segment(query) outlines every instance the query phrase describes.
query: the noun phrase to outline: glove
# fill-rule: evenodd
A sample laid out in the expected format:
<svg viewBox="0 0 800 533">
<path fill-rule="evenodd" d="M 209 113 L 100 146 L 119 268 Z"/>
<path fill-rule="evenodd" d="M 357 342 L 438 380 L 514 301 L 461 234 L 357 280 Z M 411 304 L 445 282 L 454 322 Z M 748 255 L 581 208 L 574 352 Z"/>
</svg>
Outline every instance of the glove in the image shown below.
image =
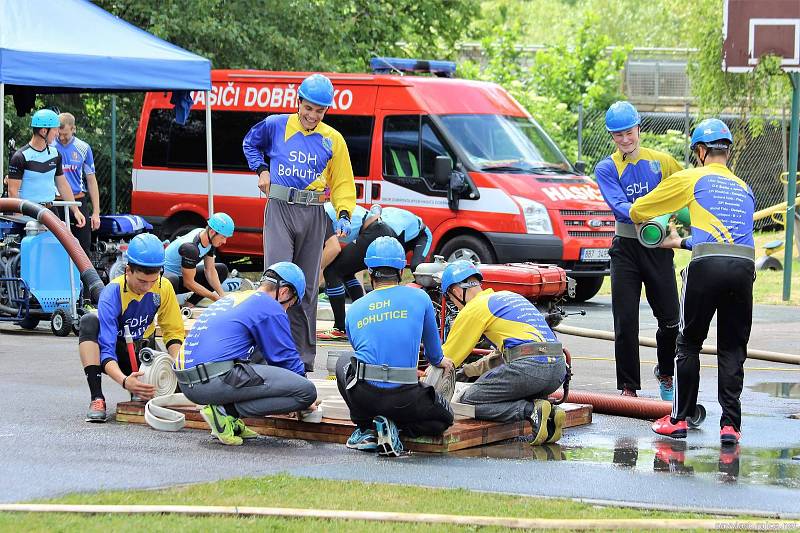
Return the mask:
<svg viewBox="0 0 800 533">
<path fill-rule="evenodd" d="M 351 230 L 351 224 L 349 219 L 345 216 L 341 216 L 336 223 L 334 229 L 337 234 L 343 234 L 345 237 L 349 235 Z"/>
</svg>

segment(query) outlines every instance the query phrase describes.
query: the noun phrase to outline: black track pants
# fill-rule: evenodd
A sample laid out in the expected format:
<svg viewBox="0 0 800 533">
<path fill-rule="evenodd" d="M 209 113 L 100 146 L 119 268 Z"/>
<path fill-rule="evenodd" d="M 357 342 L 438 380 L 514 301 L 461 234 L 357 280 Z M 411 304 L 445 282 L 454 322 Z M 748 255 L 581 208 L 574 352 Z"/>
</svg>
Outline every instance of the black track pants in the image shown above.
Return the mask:
<svg viewBox="0 0 800 533">
<path fill-rule="evenodd" d="M 692 416 L 696 408 L 700 369 L 699 352 L 707 336 L 710 323 L 716 311 L 717 315 L 718 377 L 718 397 L 722 410 L 720 427 L 730 425 L 739 431 L 741 423 L 741 410 L 740 397 L 743 386 L 744 372 L 743 367 L 752 324 L 752 291 L 755 275 L 754 262 L 748 259 L 720 256 L 708 256 L 692 260 L 682 273 L 683 287 L 681 306 L 680 332 L 677 342 L 675 393 L 672 415 L 673 420 L 683 420 Z"/>
<path fill-rule="evenodd" d="M 674 370 L 675 345 L 678 332 L 679 310 L 677 287 L 675 279 L 672 249 L 646 248 L 635 239 L 615 236 L 610 251 L 612 311 L 614 321 L 617 386 L 619 390 L 626 388 L 637 390 L 641 389 L 639 343 L 639 307 L 642 285 L 644 285 L 648 302 L 658 323 L 656 336 L 658 365 L 661 374 L 672 375 Z"/>
</svg>

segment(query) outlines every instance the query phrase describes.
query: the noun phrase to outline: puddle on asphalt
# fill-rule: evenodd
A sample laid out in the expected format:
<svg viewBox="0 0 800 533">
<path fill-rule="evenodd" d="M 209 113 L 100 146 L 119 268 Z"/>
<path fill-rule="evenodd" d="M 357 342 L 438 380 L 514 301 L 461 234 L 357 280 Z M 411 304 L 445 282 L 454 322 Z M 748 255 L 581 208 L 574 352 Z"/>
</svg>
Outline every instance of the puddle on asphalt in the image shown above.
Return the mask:
<svg viewBox="0 0 800 533">
<path fill-rule="evenodd" d="M 800 399 L 800 382 L 766 382 L 747 387 L 750 389 L 757 392 L 767 393 L 771 396 L 779 398 Z"/>
<path fill-rule="evenodd" d="M 464 457 L 542 461 L 567 461 L 606 464 L 610 466 L 644 472 L 649 471 L 668 474 L 704 477 L 724 483 L 739 483 L 780 486 L 788 488 L 800 488 L 800 460 L 793 460 L 793 456 L 800 456 L 800 448 L 775 449 L 731 447 L 689 447 L 685 441 L 657 440 L 641 445 L 626 439 L 606 448 L 565 446 L 555 444 L 533 447 L 523 440 L 508 441 L 493 445 L 451 452 L 451 456 Z"/>
</svg>

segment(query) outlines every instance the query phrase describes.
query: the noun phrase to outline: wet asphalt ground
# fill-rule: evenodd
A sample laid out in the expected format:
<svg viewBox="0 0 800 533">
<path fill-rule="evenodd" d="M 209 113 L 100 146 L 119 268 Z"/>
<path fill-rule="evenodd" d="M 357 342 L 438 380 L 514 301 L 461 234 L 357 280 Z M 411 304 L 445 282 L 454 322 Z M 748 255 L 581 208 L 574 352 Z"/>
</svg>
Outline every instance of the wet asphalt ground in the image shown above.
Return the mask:
<svg viewBox="0 0 800 533">
<path fill-rule="evenodd" d="M 715 357 L 702 355 L 700 401 L 708 410 L 707 421 L 684 441 L 674 441 L 651 433 L 650 422 L 596 414 L 591 425 L 568 430 L 558 445 L 532 448 L 522 439 L 445 455 L 418 454 L 393 460 L 348 450 L 341 445 L 264 437 L 240 447 L 223 447 L 202 431 L 190 430 L 164 434 L 142 426 L 117 423 L 89 424 L 82 421 L 90 399 L 77 354 L 77 338 L 55 338 L 44 321 L 35 333 L 0 323 L 0 403 L 6 416 L 0 428 L 0 502 L 18 502 L 70 493 L 167 486 L 182 483 L 287 472 L 299 476 L 397 483 L 568 498 L 651 508 L 692 509 L 800 518 L 800 420 L 788 417 L 800 411 L 800 367 L 752 360 L 747 362 L 743 396 L 743 439 L 737 450 L 719 448 Z M 616 392 L 612 342 L 561 336 L 574 358 L 573 390 Z M 758 306 L 749 347 L 800 354 L 800 307 Z M 611 330 L 609 298 L 600 297 L 573 310 L 585 308 L 589 315 L 568 318 L 569 325 Z M 657 385 L 652 373 L 656 351 L 642 347 L 643 396 L 657 397 Z M 111 413 L 116 402 L 127 400 L 126 393 L 104 377 L 104 388 Z M 324 377 L 327 349 L 341 345 L 320 345 L 314 377 Z M 653 336 L 656 322 L 644 304 L 641 321 L 643 334 Z M 714 325 L 707 343 L 714 343 Z"/>
</svg>

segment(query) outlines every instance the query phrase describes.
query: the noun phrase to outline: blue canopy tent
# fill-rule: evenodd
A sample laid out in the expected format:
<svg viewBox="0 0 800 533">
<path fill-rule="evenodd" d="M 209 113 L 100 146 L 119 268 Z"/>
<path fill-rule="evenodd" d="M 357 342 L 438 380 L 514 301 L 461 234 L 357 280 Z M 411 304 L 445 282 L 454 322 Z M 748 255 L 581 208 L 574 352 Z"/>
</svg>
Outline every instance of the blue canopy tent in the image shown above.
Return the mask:
<svg viewBox="0 0 800 533">
<path fill-rule="evenodd" d="M 33 97 L 37 93 L 159 91 L 185 91 L 194 90 L 211 91 L 210 61 L 156 37 L 107 12 L 86 0 L 0 0 L 0 103 L 0 125 L 4 125 L 5 97 L 7 93 L 15 96 L 15 101 Z M 211 121 L 210 106 L 206 106 L 206 140 L 207 148 L 209 215 L 213 212 Z M 80 25 L 80 31 L 70 31 L 67 38 L 59 38 L 63 33 L 61 21 L 74 21 Z M 4 144 L 4 128 L 0 126 L 0 169 L 3 170 Z"/>
</svg>

